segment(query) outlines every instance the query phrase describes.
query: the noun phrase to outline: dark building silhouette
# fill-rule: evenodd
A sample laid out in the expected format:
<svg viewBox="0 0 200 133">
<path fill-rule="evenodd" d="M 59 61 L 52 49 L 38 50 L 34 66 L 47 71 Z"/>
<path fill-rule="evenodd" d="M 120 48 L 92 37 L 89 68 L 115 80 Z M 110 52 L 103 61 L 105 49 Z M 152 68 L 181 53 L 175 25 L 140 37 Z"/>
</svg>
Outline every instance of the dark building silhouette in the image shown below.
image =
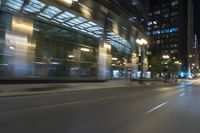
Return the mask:
<svg viewBox="0 0 200 133">
<path fill-rule="evenodd" d="M 166 62 L 162 60 L 162 56 L 165 55 L 169 55 L 171 61 L 176 62 L 178 61 L 180 64 L 180 71 L 189 72 L 191 68 L 190 67 L 192 62 L 190 62 L 189 56 L 192 52 L 193 34 L 193 4 L 191 0 L 150 0 L 149 5 L 148 12 L 148 16 L 149 20 L 147 28 L 147 34 L 149 35 L 150 41 L 150 48 L 152 52 L 152 56 L 160 56 L 160 60 L 161 59 L 163 64 L 166 64 Z"/>
</svg>

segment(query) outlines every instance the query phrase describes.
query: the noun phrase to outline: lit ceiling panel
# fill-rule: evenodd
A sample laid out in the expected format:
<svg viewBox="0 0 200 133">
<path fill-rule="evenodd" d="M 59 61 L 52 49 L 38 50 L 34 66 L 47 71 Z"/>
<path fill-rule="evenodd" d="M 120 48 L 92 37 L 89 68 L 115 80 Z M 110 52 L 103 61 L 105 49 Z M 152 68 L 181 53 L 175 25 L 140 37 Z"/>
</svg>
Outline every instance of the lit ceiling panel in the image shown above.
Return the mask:
<svg viewBox="0 0 200 133">
<path fill-rule="evenodd" d="M 45 7 L 45 4 L 37 0 L 31 0 L 27 6 L 25 6 L 23 10 L 31 13 L 35 13 L 41 11 L 41 9 Z"/>
<path fill-rule="evenodd" d="M 100 31 L 94 31 L 94 33 L 99 35 L 102 34 L 104 34 Z"/>
<path fill-rule="evenodd" d="M 65 27 L 70 27 L 68 24 L 62 23 L 62 25 L 67 26 Z"/>
<path fill-rule="evenodd" d="M 32 13 L 36 14 L 37 17 L 44 20 L 54 22 L 52 23 L 60 24 L 66 27 L 69 27 L 82 32 L 93 36 L 98 38 L 102 36 L 103 32 L 103 28 L 99 26 L 95 23 L 91 21 L 89 21 L 82 17 L 77 16 L 67 11 L 64 11 L 56 7 L 51 5 L 47 5 L 41 1 L 39 0 L 29 0 L 29 4 L 23 7 L 23 10 L 22 7 L 24 0 L 7 0 L 5 4 L 6 5 L 5 7 L 10 10 L 15 11 L 15 12 L 21 10 L 24 12 L 28 13 Z M 116 41 L 112 43 L 117 43 L 117 46 L 119 42 Z M 117 35 L 113 36 L 111 37 L 117 37 L 115 36 Z M 2 0 L 0 0 L 1 3 Z"/>
<path fill-rule="evenodd" d="M 75 26 L 81 28 L 82 29 L 86 29 L 87 27 L 91 27 L 92 25 L 87 22 L 82 24 Z"/>
<path fill-rule="evenodd" d="M 23 4 L 23 0 L 8 0 L 5 5 L 7 6 L 5 7 L 13 11 L 19 11 L 21 8 Z"/>
<path fill-rule="evenodd" d="M 76 27 L 71 27 L 74 29 L 80 31 L 80 29 Z"/>
<path fill-rule="evenodd" d="M 55 23 L 60 24 L 59 22 L 55 20 L 50 20 Z"/>
<path fill-rule="evenodd" d="M 104 29 L 98 26 L 96 26 L 94 27 L 88 28 L 87 30 L 91 32 L 99 30 L 103 30 Z"/>
<path fill-rule="evenodd" d="M 62 23 L 70 19 L 75 17 L 75 15 L 74 15 L 69 12 L 66 11 L 62 13 L 54 18 L 55 20 L 61 22 Z"/>
<path fill-rule="evenodd" d="M 48 19 L 41 16 L 37 16 L 38 18 L 48 21 Z"/>
<path fill-rule="evenodd" d="M 59 14 L 60 12 L 61 14 L 61 10 L 53 6 L 47 6 L 49 7 L 45 8 L 45 10 L 39 14 L 39 15 L 48 19 L 50 19 L 54 17 L 54 16 Z"/>
<path fill-rule="evenodd" d="M 100 38 L 102 36 L 100 35 L 92 35 L 98 38 Z"/>
<path fill-rule="evenodd" d="M 108 38 L 107 41 L 108 39 L 107 43 L 108 42 L 112 45 L 114 46 L 112 47 L 118 48 L 116 49 L 120 52 L 124 52 L 128 54 L 132 51 L 130 50 L 131 48 L 131 44 L 123 38 L 120 36 L 112 32 L 109 32 L 107 38 Z"/>
<path fill-rule="evenodd" d="M 90 21 L 87 23 L 93 26 L 94 26 L 98 25 L 94 23 L 95 22 Z"/>
<path fill-rule="evenodd" d="M 83 23 L 87 21 L 87 20 L 81 17 L 79 17 L 75 18 L 70 20 L 71 21 L 65 22 L 71 26 L 77 25 Z"/>
</svg>

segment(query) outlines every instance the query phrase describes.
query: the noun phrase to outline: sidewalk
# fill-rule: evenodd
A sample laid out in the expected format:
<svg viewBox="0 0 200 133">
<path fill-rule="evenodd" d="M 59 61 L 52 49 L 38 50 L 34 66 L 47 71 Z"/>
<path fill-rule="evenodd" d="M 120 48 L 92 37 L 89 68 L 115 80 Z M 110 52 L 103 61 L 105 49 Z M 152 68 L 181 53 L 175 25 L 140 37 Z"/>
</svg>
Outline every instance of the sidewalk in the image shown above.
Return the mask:
<svg viewBox="0 0 200 133">
<path fill-rule="evenodd" d="M 117 81 L 111 81 L 100 83 L 63 83 L 37 84 L 20 84 L 4 85 L 0 85 L 0 97 L 13 96 L 26 95 L 37 94 L 56 93 L 61 92 L 80 91 L 86 90 L 105 89 L 119 88 L 128 87 L 140 86 L 153 85 L 165 85 L 170 83 L 165 83 L 162 81 L 152 81 L 144 82 L 144 84 L 139 84 L 139 82 L 133 81 L 135 82 L 124 80 L 119 80 Z"/>
</svg>

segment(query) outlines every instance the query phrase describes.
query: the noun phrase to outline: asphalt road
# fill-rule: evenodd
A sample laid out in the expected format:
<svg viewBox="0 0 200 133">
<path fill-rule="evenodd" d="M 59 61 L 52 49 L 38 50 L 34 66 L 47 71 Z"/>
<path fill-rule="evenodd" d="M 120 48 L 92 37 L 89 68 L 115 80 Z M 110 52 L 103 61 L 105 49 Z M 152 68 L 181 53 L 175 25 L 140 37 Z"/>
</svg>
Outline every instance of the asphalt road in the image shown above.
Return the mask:
<svg viewBox="0 0 200 133">
<path fill-rule="evenodd" d="M 200 133 L 200 83 L 196 82 L 194 83 L 188 82 L 177 85 L 169 85 L 149 86 L 109 89 L 81 91 L 61 93 L 51 94 L 35 95 L 15 97 L 0 98 L 0 133 Z"/>
</svg>

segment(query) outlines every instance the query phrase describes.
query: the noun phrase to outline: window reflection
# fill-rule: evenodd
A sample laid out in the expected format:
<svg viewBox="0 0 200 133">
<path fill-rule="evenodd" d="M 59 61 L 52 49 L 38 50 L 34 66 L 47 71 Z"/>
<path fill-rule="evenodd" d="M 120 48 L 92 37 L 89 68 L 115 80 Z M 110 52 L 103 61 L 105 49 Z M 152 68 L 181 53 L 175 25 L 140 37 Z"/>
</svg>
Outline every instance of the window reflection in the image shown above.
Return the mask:
<svg viewBox="0 0 200 133">
<path fill-rule="evenodd" d="M 55 25 L 36 20 L 32 21 L 32 28 L 28 28 L 28 31 L 23 30 L 23 26 L 27 23 L 14 23 L 14 27 L 11 22 L 9 23 L 5 23 L 3 22 L 9 20 L 11 21 L 20 17 L 15 17 L 9 14 L 1 12 L 0 16 L 2 19 L 0 20 L 2 24 L 4 23 L 5 25 L 0 27 L 2 32 L 0 35 L 1 44 L 0 63 L 0 74 L 4 77 L 18 77 L 47 78 L 55 77 L 63 78 L 68 79 L 66 78 L 97 77 L 97 66 L 96 64 L 97 60 L 97 56 L 98 40 L 69 29 L 65 29 Z M 5 27 L 10 27 L 11 31 L 9 28 L 2 28 Z M 25 17 L 20 19 L 25 20 Z M 32 32 L 31 34 L 28 32 Z"/>
<path fill-rule="evenodd" d="M 0 77 L 3 78 L 48 78 L 68 79 L 79 78 L 90 78 L 92 79 L 97 78 L 98 60 L 99 40 L 102 36 L 103 32 L 102 26 L 92 21 L 69 11 L 67 11 L 55 4 L 49 5 L 46 1 L 30 0 L 25 5 L 23 0 L 4 0 L 4 3 L 0 11 Z M 107 35 L 107 41 L 112 47 L 112 53 L 118 60 L 118 62 L 113 62 L 113 69 L 116 76 L 116 73 L 122 75 L 118 77 L 124 77 L 125 68 L 127 63 L 127 58 L 131 53 L 132 44 L 131 44 L 123 37 L 113 32 L 109 31 Z M 121 54 L 119 56 L 115 53 Z"/>
</svg>

